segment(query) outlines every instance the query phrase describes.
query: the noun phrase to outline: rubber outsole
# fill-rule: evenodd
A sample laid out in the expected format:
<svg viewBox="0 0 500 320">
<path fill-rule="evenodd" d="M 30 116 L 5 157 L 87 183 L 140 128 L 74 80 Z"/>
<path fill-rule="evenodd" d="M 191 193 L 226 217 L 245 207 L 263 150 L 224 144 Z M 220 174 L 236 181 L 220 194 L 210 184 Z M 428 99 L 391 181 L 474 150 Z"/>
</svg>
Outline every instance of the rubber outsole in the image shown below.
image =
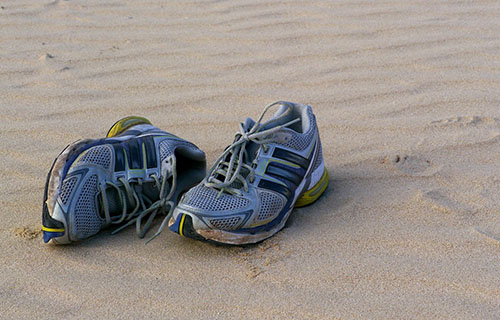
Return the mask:
<svg viewBox="0 0 500 320">
<path fill-rule="evenodd" d="M 128 129 L 134 126 L 142 124 L 147 124 L 152 125 L 150 121 L 147 119 L 142 117 L 134 116 L 128 116 L 117 121 L 109 130 L 106 137 L 109 138 L 117 136 L 124 132 Z"/>
<path fill-rule="evenodd" d="M 329 175 L 327 169 L 325 168 L 324 172 L 317 184 L 303 194 L 295 203 L 294 207 L 303 207 L 311 204 L 315 202 L 324 192 L 328 186 L 329 182 Z"/>
</svg>

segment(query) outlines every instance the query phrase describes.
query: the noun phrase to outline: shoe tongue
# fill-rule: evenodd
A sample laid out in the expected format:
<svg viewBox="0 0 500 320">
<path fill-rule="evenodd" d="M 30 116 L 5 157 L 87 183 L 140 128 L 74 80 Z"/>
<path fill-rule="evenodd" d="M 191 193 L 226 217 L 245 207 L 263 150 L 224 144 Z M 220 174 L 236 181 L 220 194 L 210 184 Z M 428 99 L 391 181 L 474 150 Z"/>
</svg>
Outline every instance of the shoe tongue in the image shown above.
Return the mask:
<svg viewBox="0 0 500 320">
<path fill-rule="evenodd" d="M 255 123 L 256 122 L 252 119 L 248 117 L 243 123 L 243 129 L 244 127 L 245 131 L 247 131 L 251 129 Z"/>
<path fill-rule="evenodd" d="M 112 187 L 106 188 L 106 193 L 110 217 L 121 216 L 123 211 L 123 205 L 117 190 Z M 142 188 L 142 193 L 154 202 L 159 199 L 159 191 L 154 187 L 152 181 L 147 183 L 143 183 Z M 130 201 L 127 195 L 126 190 L 123 186 L 118 187 L 121 191 L 122 197 L 124 197 L 127 204 L 127 212 L 131 212 L 136 206 L 134 200 Z M 99 194 L 98 198 L 99 204 L 99 214 L 102 219 L 105 219 L 104 208 L 102 201 L 102 198 Z M 135 187 L 131 185 L 131 189 Z M 134 188 L 138 188 L 137 186 Z"/>
<path fill-rule="evenodd" d="M 264 119 L 264 125 L 259 131 L 267 130 L 287 123 L 295 119 L 292 110 L 291 106 L 284 104 L 279 107 L 279 108 L 274 115 L 270 119 L 266 121 Z M 248 161 L 251 163 L 254 159 L 256 155 L 259 145 L 256 143 L 249 141 L 246 147 L 249 157 Z M 247 118 L 243 124 L 243 128 L 248 131 L 255 125 L 255 121 L 251 118 Z"/>
<path fill-rule="evenodd" d="M 259 145 L 251 141 L 246 142 L 246 147 L 247 153 L 250 159 L 245 159 L 247 160 L 247 164 L 250 164 L 253 160 L 254 159 L 256 154 L 259 147 Z M 252 118 L 247 118 L 243 124 L 243 128 L 247 131 L 248 131 L 254 126 L 255 122 Z"/>
<path fill-rule="evenodd" d="M 295 117 L 292 111 L 293 111 L 291 106 L 283 103 L 275 113 L 272 118 L 264 122 L 267 122 L 263 127 L 261 130 L 265 130 L 270 129 L 277 126 L 283 125 L 291 121 L 295 120 L 296 116 Z"/>
</svg>

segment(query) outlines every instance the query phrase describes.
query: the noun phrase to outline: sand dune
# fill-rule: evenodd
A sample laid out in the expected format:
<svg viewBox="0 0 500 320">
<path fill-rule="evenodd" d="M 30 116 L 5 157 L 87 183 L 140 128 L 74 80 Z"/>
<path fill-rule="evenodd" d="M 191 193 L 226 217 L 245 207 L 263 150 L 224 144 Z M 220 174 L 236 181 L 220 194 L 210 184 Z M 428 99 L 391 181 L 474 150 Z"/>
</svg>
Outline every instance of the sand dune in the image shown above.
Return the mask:
<svg viewBox="0 0 500 320">
<path fill-rule="evenodd" d="M 496 1 L 346 1 L 242 1 L 42 1 L 15 0 L 0 3 L 0 109 L 1 217 L 0 318 L 93 318 L 242 319 L 498 319 L 500 315 L 500 77 L 500 3 Z M 265 104 L 281 99 L 312 104 L 318 119 L 327 167 L 331 175 L 330 188 L 317 204 L 295 210 L 286 229 L 262 244 L 246 247 L 221 247 L 185 239 L 168 231 L 146 246 L 131 229 L 112 237 L 107 231 L 85 243 L 64 247 L 43 246 L 40 233 L 42 192 L 47 171 L 60 150 L 70 142 L 85 137 L 100 137 L 119 118 L 133 113 L 150 118 L 159 127 L 192 141 L 206 151 L 210 164 L 232 140 L 239 122 L 248 116 L 257 117 Z"/>
</svg>

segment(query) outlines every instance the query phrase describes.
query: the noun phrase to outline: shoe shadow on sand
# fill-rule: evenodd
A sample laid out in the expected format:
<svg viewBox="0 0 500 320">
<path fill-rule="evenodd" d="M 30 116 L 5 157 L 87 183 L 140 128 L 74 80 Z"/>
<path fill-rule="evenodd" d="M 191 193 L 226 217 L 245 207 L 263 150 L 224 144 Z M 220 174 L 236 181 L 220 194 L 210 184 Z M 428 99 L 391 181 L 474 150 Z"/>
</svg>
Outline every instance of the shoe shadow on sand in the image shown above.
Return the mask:
<svg viewBox="0 0 500 320">
<path fill-rule="evenodd" d="M 297 234 L 327 225 L 334 227 L 336 219 L 346 211 L 341 209 L 353 201 L 369 193 L 366 188 L 365 184 L 373 178 L 378 178 L 392 176 L 410 176 L 425 177 L 433 174 L 440 169 L 421 157 L 398 155 L 392 158 L 388 157 L 381 159 L 371 159 L 366 163 L 360 163 L 349 169 L 331 167 L 327 168 L 330 173 L 329 185 L 322 195 L 314 202 L 304 207 L 294 208 L 283 229 L 270 238 L 274 238 L 283 233 L 293 232 Z M 145 238 L 141 239 L 135 235 L 135 224 L 114 235 L 110 235 L 114 229 L 104 230 L 98 234 L 84 241 L 70 244 L 61 247 L 99 247 L 112 245 L 120 247 L 145 243 L 154 233 L 161 223 L 162 217 L 158 217 Z M 172 242 L 178 237 L 165 229 L 159 237 L 152 242 Z M 360 174 L 355 174 L 360 170 L 368 174 L 363 179 L 365 183 L 353 183 L 359 179 Z M 211 247 L 235 247 L 235 245 L 208 243 Z M 269 238 L 254 244 L 239 245 L 242 247 L 249 248 L 258 246 Z M 183 242 L 199 242 L 191 239 L 178 238 Z"/>
<path fill-rule="evenodd" d="M 345 179 L 339 180 L 335 178 L 335 170 L 332 168 L 328 168 L 330 175 L 328 187 L 318 200 L 313 203 L 303 207 L 298 208 L 294 208 L 282 231 L 298 228 L 308 228 L 314 225 L 319 224 L 334 223 L 330 220 L 338 214 L 340 208 L 344 206 L 349 202 L 347 193 L 349 190 L 342 187 L 342 185 L 345 181 Z"/>
</svg>

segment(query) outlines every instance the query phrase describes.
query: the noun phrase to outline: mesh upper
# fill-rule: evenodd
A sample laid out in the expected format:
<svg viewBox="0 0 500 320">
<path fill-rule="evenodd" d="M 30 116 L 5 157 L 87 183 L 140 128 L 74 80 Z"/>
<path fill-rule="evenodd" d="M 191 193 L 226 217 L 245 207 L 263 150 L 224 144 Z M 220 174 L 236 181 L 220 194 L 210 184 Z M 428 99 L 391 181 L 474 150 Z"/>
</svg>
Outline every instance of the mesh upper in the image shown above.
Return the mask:
<svg viewBox="0 0 500 320">
<path fill-rule="evenodd" d="M 161 161 L 162 161 L 173 153 L 173 149 L 170 144 L 167 138 L 159 143 L 160 157 Z"/>
<path fill-rule="evenodd" d="M 78 239 L 79 238 L 85 238 L 95 234 L 99 231 L 104 222 L 98 215 L 95 198 L 98 191 L 97 184 L 97 175 L 92 175 L 85 183 L 83 186 L 77 201 L 74 212 L 74 220 L 75 218 L 74 231 Z"/>
<path fill-rule="evenodd" d="M 221 211 L 237 209 L 244 208 L 249 204 L 249 200 L 244 198 L 238 197 L 224 193 L 217 197 L 220 192 L 212 188 L 205 187 L 202 183 L 187 192 L 183 203 L 200 209 L 211 211 Z"/>
<path fill-rule="evenodd" d="M 286 147 L 300 151 L 306 149 L 311 143 L 314 137 L 316 131 L 316 127 L 315 118 L 310 107 L 307 112 L 309 120 L 309 130 L 306 132 L 301 134 L 292 129 L 286 128 L 281 129 L 280 131 L 286 132 L 291 135 L 291 139 L 285 143 L 277 143 Z"/>
<path fill-rule="evenodd" d="M 257 221 L 260 221 L 268 219 L 280 212 L 284 204 L 284 200 L 276 194 L 269 192 L 261 191 L 259 192 L 260 204 L 260 209 L 259 213 L 257 217 Z"/>
<path fill-rule="evenodd" d="M 60 190 L 59 197 L 60 200 L 63 205 L 67 205 L 68 202 L 78 179 L 76 176 L 65 179 L 62 185 Z"/>
<path fill-rule="evenodd" d="M 58 179 L 49 181 L 56 181 L 58 189 L 57 199 L 52 198 L 59 206 L 54 208 L 61 211 L 64 216 L 63 223 L 68 226 L 68 241 L 75 241 L 82 240 L 96 234 L 108 224 L 105 218 L 114 217 L 123 212 L 122 195 L 127 196 L 126 184 L 120 178 L 127 179 L 138 196 L 144 195 L 142 207 L 150 208 L 159 198 L 159 192 L 153 185 L 152 172 L 157 173 L 161 164 L 156 159 L 164 160 L 173 154 L 176 147 L 184 147 L 192 150 L 181 150 L 178 158 L 189 163 L 177 168 L 179 172 L 178 188 L 173 194 L 172 200 L 177 202 L 179 194 L 195 183 L 200 181 L 205 170 L 204 155 L 195 145 L 162 131 L 151 125 L 139 125 L 126 130 L 121 138 L 86 139 L 75 143 L 58 157 L 57 167 L 51 169 Z M 135 170 L 135 163 L 137 159 L 145 161 L 140 161 L 147 170 L 142 167 Z M 125 171 L 125 175 L 116 173 L 115 169 Z M 127 214 L 132 211 L 127 202 Z M 172 186 L 168 182 L 167 193 Z M 115 161 L 115 147 L 118 153 Z M 119 190 L 115 190 L 111 185 L 115 185 Z M 49 209 L 44 209 L 50 217 Z M 62 174 L 66 175 L 65 179 L 61 179 Z M 102 186 L 103 195 L 100 194 Z M 114 162 L 119 162 L 119 167 Z M 44 217 L 44 223 L 48 220 Z M 163 181 L 162 176 L 158 179 Z M 151 159 L 155 160 L 153 165 Z M 57 194 L 52 190 L 53 195 Z M 75 159 L 73 163 L 69 161 Z"/>
<path fill-rule="evenodd" d="M 209 219 L 209 221 L 216 229 L 225 230 L 233 230 L 239 223 L 241 219 L 241 217 L 229 217 L 227 218 Z"/>
<path fill-rule="evenodd" d="M 189 147 L 195 149 L 197 149 L 197 147 L 191 143 L 190 143 L 186 141 L 165 139 L 159 143 L 160 160 L 162 161 L 166 158 L 170 156 L 174 153 L 174 149 L 180 146 L 184 146 Z"/>
<path fill-rule="evenodd" d="M 76 164 L 92 164 L 100 166 L 108 170 L 111 164 L 112 152 L 110 147 L 106 145 L 97 146 L 93 147 L 86 151 Z"/>
</svg>

